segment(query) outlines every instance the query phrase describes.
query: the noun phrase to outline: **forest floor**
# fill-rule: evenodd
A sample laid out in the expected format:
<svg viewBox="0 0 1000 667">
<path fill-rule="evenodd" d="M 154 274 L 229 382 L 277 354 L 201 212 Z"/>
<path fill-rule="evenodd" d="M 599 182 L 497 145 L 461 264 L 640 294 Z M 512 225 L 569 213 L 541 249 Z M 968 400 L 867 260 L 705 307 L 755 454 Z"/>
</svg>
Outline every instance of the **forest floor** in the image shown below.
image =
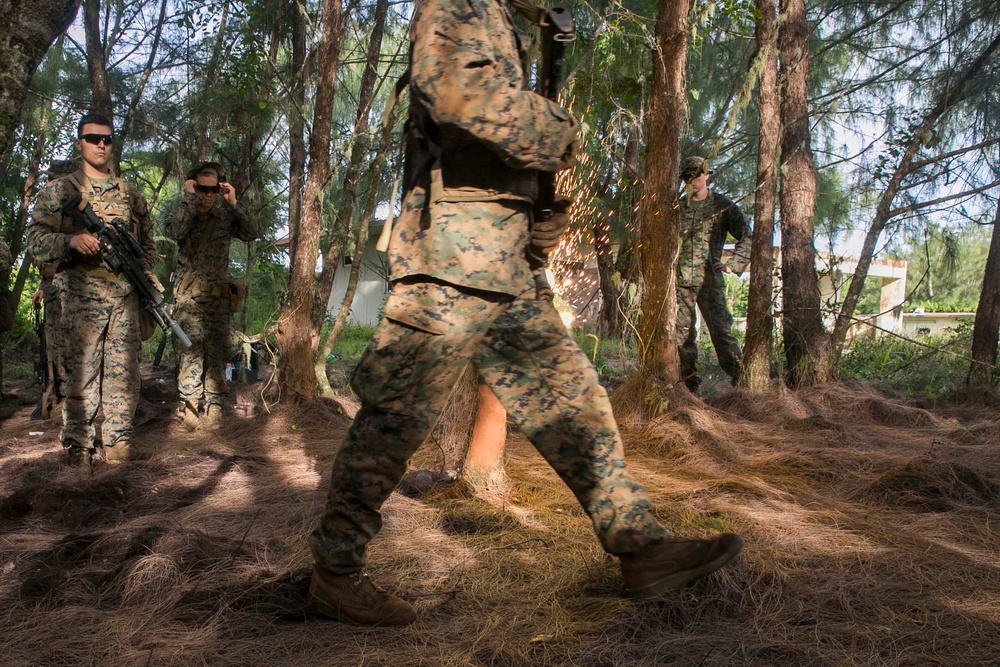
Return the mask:
<svg viewBox="0 0 1000 667">
<path fill-rule="evenodd" d="M 602 553 L 588 520 L 564 485 L 519 433 L 508 437 L 506 484 L 476 492 L 461 484 L 442 485 L 417 499 L 394 494 L 385 506 L 385 526 L 369 551 L 373 579 L 416 605 L 418 622 L 404 628 L 357 628 L 321 620 L 304 612 L 311 562 L 307 537 L 323 507 L 330 464 L 354 408 L 350 399 L 324 400 L 308 407 L 264 406 L 256 385 L 235 391 L 237 407 L 220 433 L 188 434 L 170 425 L 170 378 L 147 376 L 137 438 L 150 459 L 113 466 L 98 461 L 86 476 L 64 466 L 55 422 L 30 422 L 31 390 L 6 395 L 0 406 L 0 662 L 7 667 L 50 665 L 417 666 L 617 666 L 996 665 L 1000 654 L 1000 402 L 995 394 L 931 401 L 885 396 L 861 384 L 842 383 L 760 397 L 725 389 L 654 421 L 623 425 L 629 468 L 649 489 L 662 522 L 678 535 L 703 536 L 730 529 L 743 534 L 746 549 L 731 565 L 663 601 L 637 602 L 620 597 L 621 576 L 614 560 Z M 433 463 L 441 454 L 432 443 L 417 457 Z"/>
</svg>

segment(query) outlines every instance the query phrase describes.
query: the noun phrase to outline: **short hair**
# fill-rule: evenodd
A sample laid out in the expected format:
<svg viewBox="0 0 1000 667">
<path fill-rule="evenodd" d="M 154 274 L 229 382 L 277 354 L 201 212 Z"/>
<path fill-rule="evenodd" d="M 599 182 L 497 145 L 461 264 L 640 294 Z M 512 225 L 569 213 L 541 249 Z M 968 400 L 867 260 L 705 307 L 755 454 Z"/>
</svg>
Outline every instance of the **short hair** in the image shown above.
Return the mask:
<svg viewBox="0 0 1000 667">
<path fill-rule="evenodd" d="M 108 118 L 101 114 L 93 111 L 89 111 L 81 117 L 78 123 L 77 130 L 77 138 L 80 138 L 84 125 L 89 124 L 97 124 L 106 126 L 112 128 L 112 132 L 115 130 L 112 122 Z"/>
</svg>

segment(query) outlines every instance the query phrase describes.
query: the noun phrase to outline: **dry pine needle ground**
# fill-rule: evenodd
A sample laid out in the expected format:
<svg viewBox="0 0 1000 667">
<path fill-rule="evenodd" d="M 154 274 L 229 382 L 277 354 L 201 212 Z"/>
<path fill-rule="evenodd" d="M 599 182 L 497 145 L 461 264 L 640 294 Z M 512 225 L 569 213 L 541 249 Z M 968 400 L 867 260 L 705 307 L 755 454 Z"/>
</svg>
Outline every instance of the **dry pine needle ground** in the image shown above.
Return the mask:
<svg viewBox="0 0 1000 667">
<path fill-rule="evenodd" d="M 626 446 L 631 469 L 650 489 L 662 520 L 678 534 L 698 536 L 729 529 L 742 533 L 748 546 L 734 565 L 661 602 L 637 603 L 619 598 L 620 574 L 594 538 L 589 522 L 558 478 L 519 435 L 509 439 L 506 488 L 477 496 L 452 485 L 417 500 L 394 494 L 386 507 L 385 528 L 370 549 L 370 568 L 377 582 L 416 604 L 419 622 L 402 629 L 358 629 L 307 617 L 303 610 L 311 560 L 306 539 L 323 506 L 330 463 L 347 423 L 344 406 L 328 402 L 234 418 L 222 434 L 207 436 L 172 432 L 161 409 L 146 416 L 140 440 L 155 452 L 151 460 L 112 467 L 100 465 L 85 479 L 64 468 L 54 426 L 27 423 L 30 407 L 12 408 L 0 431 L 0 663 L 12 667 L 43 665 L 427 666 L 844 665 L 996 665 L 1000 651 L 1000 409 L 986 405 L 918 405 L 884 397 L 861 385 L 839 383 L 780 397 L 728 393 L 649 423 L 627 425 Z M 431 462 L 444 451 L 419 454 Z"/>
</svg>

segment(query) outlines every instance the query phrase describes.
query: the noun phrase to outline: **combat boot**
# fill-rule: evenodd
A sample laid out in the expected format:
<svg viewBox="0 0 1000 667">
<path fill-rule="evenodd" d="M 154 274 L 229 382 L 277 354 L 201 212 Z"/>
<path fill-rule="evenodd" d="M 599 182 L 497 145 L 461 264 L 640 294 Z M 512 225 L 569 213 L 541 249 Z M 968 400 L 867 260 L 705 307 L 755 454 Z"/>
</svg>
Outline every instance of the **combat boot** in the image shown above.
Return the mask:
<svg viewBox="0 0 1000 667">
<path fill-rule="evenodd" d="M 198 405 L 190 401 L 181 400 L 177 405 L 174 416 L 174 422 L 189 431 L 193 431 L 197 429 L 200 424 Z"/>
<path fill-rule="evenodd" d="M 223 418 L 223 407 L 221 404 L 209 403 L 205 406 L 205 414 L 202 420 L 205 426 L 210 429 L 217 429 L 222 426 Z"/>
<path fill-rule="evenodd" d="M 339 576 L 314 566 L 309 592 L 309 607 L 327 618 L 346 623 L 356 625 L 396 626 L 409 624 L 416 620 L 416 614 L 412 606 L 405 601 L 388 593 L 378 586 L 363 571 Z"/>
<path fill-rule="evenodd" d="M 678 590 L 691 580 L 710 573 L 722 567 L 734 558 L 742 549 L 742 539 L 734 533 L 725 533 L 709 540 L 693 539 L 668 539 L 639 553 L 620 555 L 621 567 L 627 594 L 633 597 L 642 598 L 656 597 Z"/>
<path fill-rule="evenodd" d="M 104 448 L 105 461 L 109 464 L 115 464 L 137 459 L 137 451 L 132 447 L 128 441 L 120 440 L 113 445 Z"/>
<path fill-rule="evenodd" d="M 79 469 L 89 469 L 91 461 L 90 451 L 82 446 L 73 445 L 66 447 L 67 461 L 68 467 Z"/>
</svg>

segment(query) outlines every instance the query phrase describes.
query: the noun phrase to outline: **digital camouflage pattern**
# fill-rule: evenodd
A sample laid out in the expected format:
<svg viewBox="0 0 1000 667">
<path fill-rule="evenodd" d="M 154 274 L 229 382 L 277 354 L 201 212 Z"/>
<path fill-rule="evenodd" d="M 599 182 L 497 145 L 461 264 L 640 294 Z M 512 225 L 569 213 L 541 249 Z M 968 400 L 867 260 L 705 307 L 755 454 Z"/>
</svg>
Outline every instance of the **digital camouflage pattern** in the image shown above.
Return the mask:
<svg viewBox="0 0 1000 667">
<path fill-rule="evenodd" d="M 742 351 L 732 331 L 734 321 L 727 305 L 724 276 L 720 273 L 713 271 L 705 273 L 705 280 L 697 291 L 686 288 L 678 287 L 678 337 L 682 331 L 686 336 L 680 340 L 680 357 L 685 379 L 691 378 L 697 374 L 697 336 L 698 330 L 693 320 L 687 319 L 692 317 L 696 306 L 701 312 L 705 325 L 709 332 L 721 369 L 735 382 L 738 378 L 742 365 Z M 696 389 L 697 379 L 688 380 L 692 388 Z"/>
<path fill-rule="evenodd" d="M 554 170 L 568 165 L 577 128 L 566 111 L 525 90 L 518 44 L 506 6 L 495 0 L 419 0 L 410 30 L 414 43 L 411 86 L 411 130 L 403 214 L 394 230 L 389 257 L 394 289 L 386 303 L 384 317 L 351 379 L 362 405 L 334 462 L 326 510 L 312 537 L 312 550 L 319 568 L 341 575 L 362 570 L 367 545 L 381 527 L 380 507 L 404 474 L 409 458 L 431 432 L 461 374 L 471 362 L 536 447 L 568 485 L 591 518 L 603 546 L 610 553 L 633 553 L 668 536 L 656 520 L 646 490 L 627 473 L 620 439 L 607 396 L 585 354 L 572 341 L 551 301 L 537 299 L 525 252 L 529 237 L 531 188 L 521 187 L 537 175 L 531 168 Z M 469 162 L 460 170 L 476 176 L 449 173 L 447 156 L 452 152 L 470 160 L 481 147 L 479 167 Z M 445 171 L 422 170 L 426 156 Z M 434 136 L 441 137 L 442 146 L 427 143 Z"/>
<path fill-rule="evenodd" d="M 422 274 L 473 288 L 521 295 L 529 272 L 525 255 L 529 220 L 517 212 L 516 202 L 532 202 L 538 193 L 537 170 L 555 171 L 571 165 L 578 127 L 567 111 L 543 97 L 524 89 L 521 45 L 505 5 L 497 1 L 423 0 L 417 3 L 411 29 L 413 44 L 410 91 L 410 131 L 408 135 L 404 201 L 401 213 L 394 226 L 390 252 L 392 279 Z"/>
<path fill-rule="evenodd" d="M 397 283 L 387 302 L 384 319 L 355 370 L 351 384 L 363 404 L 334 463 L 326 512 L 312 537 L 313 553 L 321 568 L 343 575 L 363 568 L 366 546 L 382 525 L 379 509 L 406 471 L 407 462 L 436 424 L 454 385 L 471 362 L 522 430 L 573 492 L 589 516 L 604 549 L 613 554 L 634 553 L 668 536 L 654 517 L 646 490 L 628 474 L 621 439 L 605 392 L 585 354 L 575 345 L 551 302 L 475 293 L 439 282 Z"/>
<path fill-rule="evenodd" d="M 63 204 L 78 191 L 69 176 L 51 181 L 36 197 L 27 232 L 27 249 L 39 264 L 56 270 L 52 283 L 60 301 L 61 316 L 59 336 L 64 399 L 61 441 L 65 447 L 93 448 L 96 440 L 103 440 L 105 447 L 129 442 L 132 434 L 132 424 L 140 386 L 138 359 L 139 343 L 139 304 L 133 289 L 125 278 L 109 273 L 100 258 L 83 258 L 69 248 L 69 237 L 86 227 L 79 218 L 62 214 Z M 112 176 L 104 179 L 89 179 L 86 195 L 97 215 L 106 221 L 119 217 L 129 221 L 129 227 L 146 252 L 142 264 L 151 271 L 155 256 L 155 249 L 148 225 L 148 207 L 144 198 L 132 185 Z M 96 414 L 103 405 L 104 420 L 100 439 L 95 428 Z"/>
<path fill-rule="evenodd" d="M 690 388 L 697 388 L 697 308 L 701 309 L 722 369 L 735 381 L 740 371 L 742 355 L 739 345 L 732 333 L 733 320 L 726 303 L 724 276 L 713 267 L 713 261 L 721 260 L 723 248 L 727 235 L 736 239 L 736 246 L 727 264 L 734 274 L 742 273 L 749 263 L 750 246 L 752 235 L 749 225 L 738 205 L 727 197 L 710 191 L 705 200 L 697 201 L 681 198 L 681 241 L 677 267 L 677 309 L 676 329 L 683 378 Z"/>
<path fill-rule="evenodd" d="M 61 338 L 61 300 L 53 278 L 42 276 L 41 285 L 44 314 L 44 326 L 46 342 L 46 354 L 56 372 L 49 379 L 52 394 L 57 402 L 62 401 L 64 396 L 62 379 L 66 373 L 62 370 L 61 357 L 62 353 Z"/>
<path fill-rule="evenodd" d="M 174 288 L 175 306 L 173 316 L 191 340 L 192 346 L 186 350 L 178 350 L 177 378 L 179 398 L 195 406 L 200 402 L 221 405 L 227 393 L 224 371 L 225 365 L 230 356 L 231 325 L 229 275 L 230 246 L 233 238 L 248 242 L 257 239 L 260 231 L 241 205 L 232 206 L 219 195 L 211 209 L 202 214 L 198 209 L 200 199 L 196 193 L 184 193 L 168 210 L 164 223 L 166 234 L 178 242 L 178 259 Z"/>
</svg>

